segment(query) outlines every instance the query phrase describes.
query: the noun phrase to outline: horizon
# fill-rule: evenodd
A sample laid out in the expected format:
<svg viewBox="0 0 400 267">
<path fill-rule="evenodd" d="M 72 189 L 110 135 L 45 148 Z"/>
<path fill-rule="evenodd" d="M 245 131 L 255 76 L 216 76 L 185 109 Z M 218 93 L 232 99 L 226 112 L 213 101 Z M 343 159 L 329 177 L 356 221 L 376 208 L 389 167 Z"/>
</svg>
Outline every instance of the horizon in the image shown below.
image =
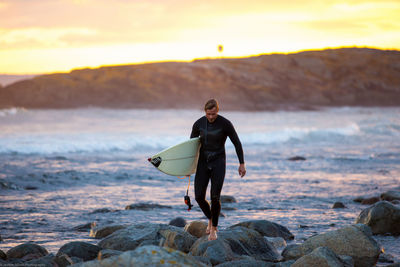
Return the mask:
<svg viewBox="0 0 400 267">
<path fill-rule="evenodd" d="M 313 0 L 289 1 L 267 1 L 251 0 L 247 2 L 222 0 L 197 2 L 177 0 L 147 2 L 118 0 L 111 5 L 106 0 L 68 0 L 46 1 L 0 0 L 0 15 L 3 19 L 0 23 L 0 73 L 14 75 L 23 75 L 66 72 L 76 69 L 172 61 L 192 61 L 196 59 L 215 58 L 236 58 L 275 53 L 294 53 L 303 51 L 342 47 L 368 47 L 385 50 L 400 50 L 400 24 L 396 19 L 400 9 L 400 2 L 391 0 L 366 2 L 359 0 L 322 2 Z"/>
</svg>

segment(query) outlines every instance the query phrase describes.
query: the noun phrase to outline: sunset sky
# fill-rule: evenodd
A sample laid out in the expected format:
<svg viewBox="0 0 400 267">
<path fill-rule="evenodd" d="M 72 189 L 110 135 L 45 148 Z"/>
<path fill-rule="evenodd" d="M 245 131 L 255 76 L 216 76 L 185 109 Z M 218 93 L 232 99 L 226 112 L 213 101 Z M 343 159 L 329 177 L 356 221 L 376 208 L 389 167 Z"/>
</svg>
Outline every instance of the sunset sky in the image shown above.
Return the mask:
<svg viewBox="0 0 400 267">
<path fill-rule="evenodd" d="M 210 1 L 206 0 L 67 0 L 0 0 L 0 74 L 30 74 L 66 71 L 77 68 L 107 65 L 172 60 L 191 60 L 196 58 L 217 57 L 239 57 L 276 52 L 290 52 L 331 47 L 364 46 L 386 49 L 400 49 L 400 0 L 382 1 L 286 0 L 249 0 L 245 1 L 227 0 Z M 217 47 L 221 44 L 225 49 L 219 54 Z"/>
</svg>

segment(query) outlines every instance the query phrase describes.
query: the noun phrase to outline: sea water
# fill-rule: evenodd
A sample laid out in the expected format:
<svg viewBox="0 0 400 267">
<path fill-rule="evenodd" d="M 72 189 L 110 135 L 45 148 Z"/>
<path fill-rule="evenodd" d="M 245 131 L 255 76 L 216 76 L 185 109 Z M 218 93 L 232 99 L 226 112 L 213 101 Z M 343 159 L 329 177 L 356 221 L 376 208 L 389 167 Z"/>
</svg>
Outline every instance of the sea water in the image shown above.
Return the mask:
<svg viewBox="0 0 400 267">
<path fill-rule="evenodd" d="M 5 250 L 28 241 L 34 241 L 55 253 L 63 244 L 73 241 L 99 242 L 89 236 L 88 229 L 85 233 L 74 230 L 76 226 L 94 222 L 98 225 L 114 224 L 155 223 L 167 223 L 178 216 L 189 220 L 206 220 L 194 200 L 192 176 L 189 191 L 195 206 L 192 211 L 187 211 L 183 199 L 189 182 L 159 172 L 147 161 L 148 157 L 167 147 L 188 139 L 194 122 L 204 114 L 202 110 L 115 110 L 94 108 L 62 110 L 28 110 L 15 108 L 0 111 L 0 234 L 2 239 L 0 249 Z M 313 111 L 235 112 L 219 112 L 234 124 L 243 145 L 247 170 L 247 175 L 242 179 L 237 175 L 238 160 L 232 143 L 227 139 L 227 171 L 222 194 L 234 196 L 238 203 L 223 204 L 220 229 L 239 222 L 255 219 L 269 220 L 287 227 L 295 236 L 294 243 L 300 243 L 312 235 L 322 233 L 353 224 L 361 211 L 367 207 L 352 201 L 359 196 L 378 196 L 385 191 L 400 187 L 400 108 L 327 108 Z M 400 238 L 391 236 L 374 236 L 387 252 L 400 260 Z M 152 203 L 171 207 L 151 210 L 125 210 L 126 206 L 135 203 Z M 344 202 L 346 209 L 332 209 L 333 202 Z M 292 161 L 287 159 L 300 155 L 306 160 Z"/>
</svg>

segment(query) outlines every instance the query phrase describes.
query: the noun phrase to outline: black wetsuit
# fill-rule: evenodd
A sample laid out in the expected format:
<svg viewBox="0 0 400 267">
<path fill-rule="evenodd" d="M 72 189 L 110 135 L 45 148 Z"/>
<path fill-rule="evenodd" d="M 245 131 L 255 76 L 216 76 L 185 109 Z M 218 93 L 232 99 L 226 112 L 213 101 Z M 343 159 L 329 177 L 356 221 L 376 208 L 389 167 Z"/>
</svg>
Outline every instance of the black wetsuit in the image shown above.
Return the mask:
<svg viewBox="0 0 400 267">
<path fill-rule="evenodd" d="M 209 123 L 205 116 L 202 117 L 194 123 L 190 137 L 192 138 L 200 136 L 201 145 L 200 152 L 195 179 L 195 198 L 200 207 L 207 218 L 212 220 L 213 226 L 217 226 L 221 207 L 220 200 L 220 196 L 225 176 L 226 165 L 225 144 L 227 137 L 229 137 L 235 147 L 238 158 L 240 163 L 244 163 L 244 159 L 242 146 L 237 134 L 231 122 L 219 114 L 213 123 Z M 206 199 L 206 192 L 210 178 L 211 180 L 211 208 Z"/>
</svg>

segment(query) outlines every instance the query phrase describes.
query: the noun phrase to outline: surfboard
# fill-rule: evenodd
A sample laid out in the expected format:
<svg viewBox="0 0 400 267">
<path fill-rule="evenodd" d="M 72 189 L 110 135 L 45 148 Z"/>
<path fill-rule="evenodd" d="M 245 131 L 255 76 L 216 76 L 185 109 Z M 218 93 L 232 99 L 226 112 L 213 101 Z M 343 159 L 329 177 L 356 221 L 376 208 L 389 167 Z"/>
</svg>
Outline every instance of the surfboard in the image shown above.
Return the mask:
<svg viewBox="0 0 400 267">
<path fill-rule="evenodd" d="M 200 138 L 196 137 L 176 145 L 170 147 L 165 149 L 148 159 L 150 163 L 163 173 L 170 175 L 177 176 L 181 176 L 190 175 L 195 173 L 197 165 L 199 155 L 200 145 Z"/>
</svg>

